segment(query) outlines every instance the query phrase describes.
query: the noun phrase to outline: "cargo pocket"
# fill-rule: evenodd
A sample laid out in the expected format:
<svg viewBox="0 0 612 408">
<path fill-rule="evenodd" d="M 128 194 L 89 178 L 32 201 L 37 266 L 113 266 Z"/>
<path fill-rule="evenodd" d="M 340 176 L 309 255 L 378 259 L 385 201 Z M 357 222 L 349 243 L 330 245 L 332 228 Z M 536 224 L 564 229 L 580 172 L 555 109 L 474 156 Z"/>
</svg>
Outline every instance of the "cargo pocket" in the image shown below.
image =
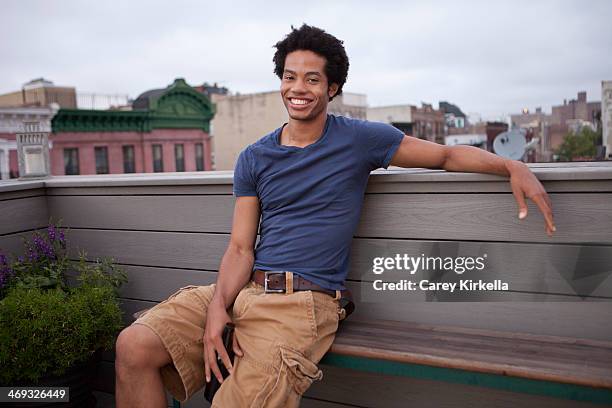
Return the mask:
<svg viewBox="0 0 612 408">
<path fill-rule="evenodd" d="M 323 373 L 318 367 L 318 366 L 307 358 L 302 353 L 282 345 L 280 347 L 282 364 L 286 366 L 288 380 L 297 394 L 302 395 L 311 385 L 315 381 L 323 379 Z"/>
</svg>

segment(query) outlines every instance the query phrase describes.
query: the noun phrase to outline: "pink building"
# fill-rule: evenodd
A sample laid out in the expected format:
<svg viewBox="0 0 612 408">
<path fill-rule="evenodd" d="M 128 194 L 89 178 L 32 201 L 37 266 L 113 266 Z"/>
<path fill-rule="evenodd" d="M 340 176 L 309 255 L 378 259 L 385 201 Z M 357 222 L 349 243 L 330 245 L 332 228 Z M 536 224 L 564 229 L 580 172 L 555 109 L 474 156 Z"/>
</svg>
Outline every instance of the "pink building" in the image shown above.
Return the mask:
<svg viewBox="0 0 612 408">
<path fill-rule="evenodd" d="M 135 100 L 131 110 L 96 110 L 60 109 L 52 121 L 52 128 L 50 158 L 52 175 L 91 174 L 110 174 L 152 172 L 172 172 L 212 170 L 210 122 L 214 115 L 214 107 L 207 96 L 186 84 L 184 80 L 179 78 L 166 88 L 153 90 L 144 93 Z"/>
</svg>

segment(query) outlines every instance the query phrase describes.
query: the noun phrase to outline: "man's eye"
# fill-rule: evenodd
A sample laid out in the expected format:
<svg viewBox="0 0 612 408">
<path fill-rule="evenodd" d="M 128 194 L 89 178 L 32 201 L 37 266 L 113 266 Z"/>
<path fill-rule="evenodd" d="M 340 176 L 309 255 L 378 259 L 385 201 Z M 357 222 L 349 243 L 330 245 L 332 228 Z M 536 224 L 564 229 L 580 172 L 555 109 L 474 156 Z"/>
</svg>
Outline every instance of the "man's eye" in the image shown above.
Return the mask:
<svg viewBox="0 0 612 408">
<path fill-rule="evenodd" d="M 289 80 L 292 79 L 292 76 L 287 75 L 288 76 L 286 76 L 283 78 Z"/>
<path fill-rule="evenodd" d="M 313 78 L 309 79 L 309 82 L 314 83 L 320 82 L 317 80 L 319 79 Z"/>
</svg>

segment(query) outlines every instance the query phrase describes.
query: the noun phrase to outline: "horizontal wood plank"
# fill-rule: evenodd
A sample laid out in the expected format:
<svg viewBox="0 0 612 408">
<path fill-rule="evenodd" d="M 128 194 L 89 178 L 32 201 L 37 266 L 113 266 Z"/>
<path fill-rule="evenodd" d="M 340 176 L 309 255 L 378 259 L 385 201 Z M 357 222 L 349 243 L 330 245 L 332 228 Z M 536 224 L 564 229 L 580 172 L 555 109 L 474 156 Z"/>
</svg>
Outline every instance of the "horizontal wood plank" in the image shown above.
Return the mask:
<svg viewBox="0 0 612 408">
<path fill-rule="evenodd" d="M 234 202 L 231 196 L 219 195 L 200 196 L 47 196 L 49 211 L 56 217 L 64 220 L 64 225 L 74 228 L 106 228 L 110 229 L 172 231 L 215 232 L 230 233 Z"/>
<path fill-rule="evenodd" d="M 98 257 L 113 257 L 117 263 L 146 266 L 206 270 L 217 270 L 224 252 L 229 241 L 229 234 L 211 234 L 137 231 L 97 230 L 70 229 L 66 234 L 66 238 L 69 243 L 69 254 L 72 259 L 78 259 L 78 249 L 86 250 L 89 260 Z"/>
<path fill-rule="evenodd" d="M 502 181 L 476 181 L 472 182 L 464 181 L 425 181 L 419 182 L 415 181 L 411 182 L 400 181 L 376 182 L 369 182 L 365 194 L 382 193 L 466 193 L 478 194 L 483 193 L 511 193 L 510 183 L 506 180 Z M 580 182 L 564 180 L 551 180 L 541 182 L 548 193 L 567 192 L 612 192 L 612 184 L 609 180 L 604 179 L 600 180 L 581 180 Z"/>
<path fill-rule="evenodd" d="M 10 192 L 25 191 L 39 189 L 44 189 L 46 184 L 47 179 L 25 180 L 14 179 L 10 180 L 0 181 L 0 196 Z"/>
<path fill-rule="evenodd" d="M 140 300 L 146 300 L 159 302 L 167 298 L 181 287 L 189 285 L 209 285 L 216 282 L 217 276 L 217 272 L 154 267 L 147 267 L 132 265 L 122 266 L 128 274 L 129 281 L 120 288 L 120 294 L 122 297 Z"/>
<path fill-rule="evenodd" d="M 2 222 L 0 222 L 0 235 L 10 234 L 44 227 L 47 225 L 49 212 L 47 206 L 47 196 L 35 196 L 18 199 L 0 201 L 0 214 Z"/>
<path fill-rule="evenodd" d="M 612 195 L 601 193 L 586 194 L 572 193 L 550 194 L 557 230 L 553 237 L 547 237 L 544 227 L 544 218 L 533 202 L 528 201 L 528 217 L 524 220 L 519 220 L 517 205 L 512 194 L 456 194 L 452 195 L 438 194 L 379 194 L 366 196 L 360 222 L 355 235 L 364 238 L 406 238 L 422 240 L 439 239 L 516 242 L 608 244 L 612 244 Z"/>
<path fill-rule="evenodd" d="M 47 195 L 52 196 L 74 196 L 93 195 L 98 196 L 123 195 L 125 196 L 150 195 L 227 195 L 231 196 L 233 193 L 233 188 L 231 184 L 214 184 L 210 185 L 172 185 L 150 186 L 134 186 L 130 185 L 118 186 L 90 187 L 61 187 L 47 188 Z"/>
<path fill-rule="evenodd" d="M 15 190 L 1 191 L 0 189 L 0 201 L 20 199 L 31 197 L 45 196 L 46 194 L 44 188 L 34 188 L 30 189 Z"/>
<path fill-rule="evenodd" d="M 361 308 L 358 304 L 350 320 L 395 320 L 437 325 L 462 326 L 468 328 L 484 328 L 503 331 L 553 335 L 612 341 L 612 327 L 610 323 L 610 302 L 458 302 L 415 302 L 410 304 L 376 303 L 363 303 Z"/>
<path fill-rule="evenodd" d="M 339 354 L 425 365 L 502 375 L 612 389 L 612 342 L 596 341 L 582 339 L 500 333 L 488 330 L 473 330 L 391 321 L 347 321 L 339 330 L 331 352 Z"/>
</svg>

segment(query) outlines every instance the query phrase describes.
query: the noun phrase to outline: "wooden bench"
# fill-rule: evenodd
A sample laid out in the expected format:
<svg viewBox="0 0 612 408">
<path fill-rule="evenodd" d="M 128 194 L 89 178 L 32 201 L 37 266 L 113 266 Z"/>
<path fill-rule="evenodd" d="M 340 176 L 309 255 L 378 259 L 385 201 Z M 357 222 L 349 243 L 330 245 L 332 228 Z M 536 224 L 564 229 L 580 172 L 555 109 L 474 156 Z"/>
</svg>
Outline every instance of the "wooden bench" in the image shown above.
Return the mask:
<svg viewBox="0 0 612 408">
<path fill-rule="evenodd" d="M 350 319 L 340 325 L 334 344 L 320 363 L 333 366 L 375 373 L 395 375 L 439 381 L 482 386 L 522 393 L 541 395 L 569 400 L 608 404 L 612 404 L 612 342 L 562 337 L 443 326 L 437 326 L 395 321 L 359 321 Z M 145 309 L 132 314 L 135 319 L 143 313 Z"/>
<path fill-rule="evenodd" d="M 559 398 L 612 404 L 612 342 L 454 327 L 437 326 L 391 321 L 346 321 L 339 330 L 334 344 L 321 363 L 384 374 L 389 374 L 476 385 L 532 394 L 539 394 Z"/>
</svg>

